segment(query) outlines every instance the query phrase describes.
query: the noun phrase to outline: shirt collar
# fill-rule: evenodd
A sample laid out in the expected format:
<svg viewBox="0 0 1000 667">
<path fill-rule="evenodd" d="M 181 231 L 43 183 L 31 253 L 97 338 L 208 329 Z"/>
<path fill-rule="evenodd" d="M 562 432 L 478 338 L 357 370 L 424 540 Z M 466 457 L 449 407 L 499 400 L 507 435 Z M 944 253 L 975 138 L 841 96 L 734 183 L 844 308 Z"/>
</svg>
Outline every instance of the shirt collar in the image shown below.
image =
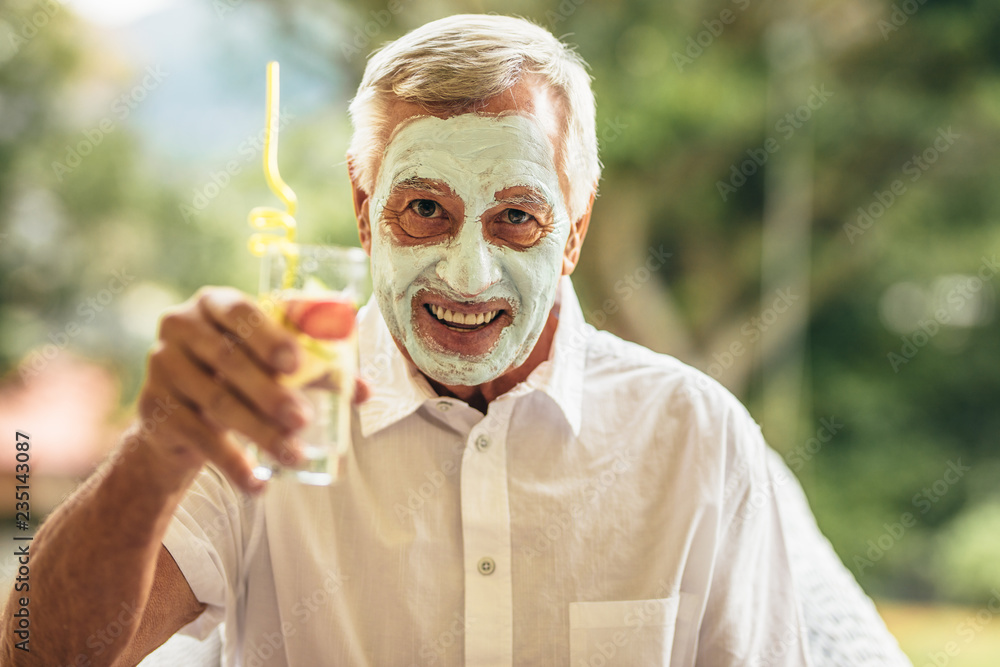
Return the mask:
<svg viewBox="0 0 1000 667">
<path fill-rule="evenodd" d="M 362 435 L 367 437 L 412 414 L 428 399 L 437 395 L 422 374 L 399 351 L 383 319 L 374 296 L 359 312 L 359 375 L 369 385 L 370 397 L 358 407 Z"/>
<path fill-rule="evenodd" d="M 373 296 L 359 314 L 359 361 L 360 375 L 369 385 L 370 397 L 358 407 L 362 435 L 367 437 L 407 417 L 437 395 L 424 376 L 400 353 L 387 327 Z M 584 320 L 580 306 L 570 279 L 566 275 L 558 285 L 559 320 L 549 358 L 538 366 L 525 381 L 497 400 L 519 396 L 537 390 L 549 396 L 558 407 L 575 435 L 579 434 L 582 415 L 583 375 L 587 334 L 589 329 Z"/>
<path fill-rule="evenodd" d="M 590 328 L 585 322 L 579 302 L 569 276 L 563 276 L 558 287 L 558 323 L 549 357 L 532 372 L 523 384 L 542 392 L 551 398 L 560 409 L 575 436 L 579 435 L 581 425 L 584 372 L 586 345 Z"/>
</svg>

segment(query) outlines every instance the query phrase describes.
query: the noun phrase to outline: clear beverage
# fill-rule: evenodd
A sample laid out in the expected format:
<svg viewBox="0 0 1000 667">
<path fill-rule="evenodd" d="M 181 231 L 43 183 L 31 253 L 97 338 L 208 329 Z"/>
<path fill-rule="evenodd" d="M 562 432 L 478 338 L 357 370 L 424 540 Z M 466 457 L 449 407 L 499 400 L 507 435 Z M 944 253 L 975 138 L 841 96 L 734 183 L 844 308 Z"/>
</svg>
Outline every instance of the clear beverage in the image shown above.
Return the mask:
<svg viewBox="0 0 1000 667">
<path fill-rule="evenodd" d="M 350 446 L 352 407 L 357 365 L 356 313 L 367 281 L 367 258 L 360 249 L 285 244 L 282 249 L 274 249 L 265 256 L 262 271 L 262 307 L 273 319 L 295 334 L 303 353 L 297 372 L 279 377 L 281 382 L 300 391 L 313 408 L 314 418 L 299 435 L 304 457 L 302 464 L 294 468 L 285 468 L 261 455 L 254 473 L 258 478 L 269 479 L 277 474 L 290 474 L 304 484 L 329 485 L 341 477 Z"/>
</svg>

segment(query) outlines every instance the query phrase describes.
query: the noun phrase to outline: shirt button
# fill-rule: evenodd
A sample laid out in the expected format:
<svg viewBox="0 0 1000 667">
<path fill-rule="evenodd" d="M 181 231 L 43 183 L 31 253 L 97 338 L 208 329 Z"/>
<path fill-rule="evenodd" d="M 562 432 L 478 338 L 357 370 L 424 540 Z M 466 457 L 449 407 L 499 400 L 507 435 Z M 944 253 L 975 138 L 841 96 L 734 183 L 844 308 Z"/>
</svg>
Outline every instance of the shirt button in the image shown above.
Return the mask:
<svg viewBox="0 0 1000 667">
<path fill-rule="evenodd" d="M 491 575 L 495 570 L 496 566 L 494 560 L 488 557 L 481 558 L 476 566 L 480 574 L 486 576 Z"/>
<path fill-rule="evenodd" d="M 437 405 L 437 409 L 442 412 L 445 412 L 449 410 L 451 406 L 451 404 L 447 402 L 439 402 Z"/>
<path fill-rule="evenodd" d="M 486 451 L 489 447 L 490 443 L 488 438 L 484 435 L 480 435 L 475 442 L 475 447 L 481 452 Z"/>
</svg>

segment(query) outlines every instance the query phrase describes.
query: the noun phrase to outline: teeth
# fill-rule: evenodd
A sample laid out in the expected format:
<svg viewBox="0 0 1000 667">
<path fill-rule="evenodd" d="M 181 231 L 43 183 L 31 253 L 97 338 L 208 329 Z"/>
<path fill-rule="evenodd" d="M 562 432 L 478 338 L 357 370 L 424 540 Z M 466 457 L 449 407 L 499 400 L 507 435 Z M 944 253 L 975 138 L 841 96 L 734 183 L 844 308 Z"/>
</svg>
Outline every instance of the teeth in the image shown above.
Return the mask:
<svg viewBox="0 0 1000 667">
<path fill-rule="evenodd" d="M 450 310 L 437 305 L 431 305 L 431 310 L 436 317 L 440 320 L 450 324 L 456 324 L 468 326 L 480 325 L 488 323 L 493 320 L 500 311 L 496 310 L 485 313 L 456 313 Z"/>
</svg>

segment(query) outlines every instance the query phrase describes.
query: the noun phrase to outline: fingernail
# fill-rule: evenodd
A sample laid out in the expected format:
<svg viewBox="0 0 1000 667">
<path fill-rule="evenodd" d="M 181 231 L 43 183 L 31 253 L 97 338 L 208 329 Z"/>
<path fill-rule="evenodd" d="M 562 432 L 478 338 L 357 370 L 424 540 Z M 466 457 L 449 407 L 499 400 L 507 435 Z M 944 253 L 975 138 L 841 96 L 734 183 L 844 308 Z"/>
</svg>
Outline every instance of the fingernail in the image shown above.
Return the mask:
<svg viewBox="0 0 1000 667">
<path fill-rule="evenodd" d="M 310 401 L 300 394 L 297 396 L 297 404 L 299 409 L 307 422 L 311 422 L 315 416 L 315 411 L 313 405 Z"/>
<path fill-rule="evenodd" d="M 281 347 L 274 355 L 273 359 L 275 367 L 280 371 L 284 373 L 290 373 L 294 371 L 297 365 L 296 355 L 293 350 L 288 347 Z"/>
<path fill-rule="evenodd" d="M 247 486 L 250 492 L 254 494 L 262 492 L 266 487 L 266 483 L 252 474 L 248 477 Z"/>
<path fill-rule="evenodd" d="M 285 440 L 283 444 L 279 461 L 282 465 L 289 466 L 294 466 L 302 462 L 303 458 L 303 454 L 300 447 L 296 441 L 292 440 Z"/>
<path fill-rule="evenodd" d="M 279 412 L 279 419 L 284 426 L 289 429 L 296 429 L 304 425 L 307 420 L 307 415 L 303 410 L 299 401 L 289 400 L 281 405 Z"/>
</svg>

